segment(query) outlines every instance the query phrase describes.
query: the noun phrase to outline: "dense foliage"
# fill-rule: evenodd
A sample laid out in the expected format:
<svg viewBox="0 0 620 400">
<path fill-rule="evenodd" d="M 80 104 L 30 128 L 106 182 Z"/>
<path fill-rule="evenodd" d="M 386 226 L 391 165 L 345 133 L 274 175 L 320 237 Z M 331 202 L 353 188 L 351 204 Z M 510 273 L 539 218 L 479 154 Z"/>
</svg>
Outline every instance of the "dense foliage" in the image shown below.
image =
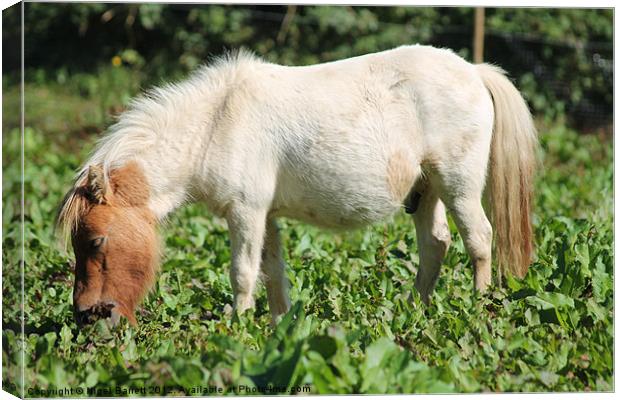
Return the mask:
<svg viewBox="0 0 620 400">
<path fill-rule="evenodd" d="M 29 71 L 28 79 L 55 78 L 62 82 L 67 73 L 84 72 L 105 65 L 116 56 L 159 80 L 170 80 L 228 49 L 245 46 L 269 60 L 289 64 L 306 64 L 338 59 L 413 43 L 420 43 L 448 47 L 470 59 L 474 21 L 472 8 L 287 6 L 166 5 L 162 4 L 73 4 L 25 3 L 25 64 Z M 569 122 L 575 126 L 593 128 L 611 124 L 613 63 L 612 59 L 613 13 L 611 9 L 488 8 L 486 12 L 486 60 L 501 65 L 517 80 L 535 111 L 554 118 L 565 114 Z M 9 51 L 19 44 L 19 27 L 18 8 L 5 11 L 4 35 L 5 66 L 18 70 L 18 53 Z"/>
</svg>

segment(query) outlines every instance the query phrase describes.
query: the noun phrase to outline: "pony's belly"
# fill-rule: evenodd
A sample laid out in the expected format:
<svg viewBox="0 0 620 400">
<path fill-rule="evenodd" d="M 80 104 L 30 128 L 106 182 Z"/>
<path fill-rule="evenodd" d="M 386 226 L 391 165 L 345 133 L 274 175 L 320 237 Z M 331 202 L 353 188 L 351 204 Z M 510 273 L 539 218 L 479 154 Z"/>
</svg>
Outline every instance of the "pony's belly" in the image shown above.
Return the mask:
<svg viewBox="0 0 620 400">
<path fill-rule="evenodd" d="M 298 158 L 300 162 L 296 164 L 288 163 L 281 169 L 279 174 L 272 208 L 277 214 L 320 226 L 335 229 L 355 228 L 384 220 L 390 217 L 402 207 L 403 202 L 419 175 L 414 153 L 396 146 L 363 146 L 332 141 L 332 146 L 312 149 Z M 373 138 L 366 142 L 373 143 Z"/>
<path fill-rule="evenodd" d="M 285 194 L 278 190 L 270 215 L 275 216 L 281 216 L 298 220 L 322 227 L 333 229 L 351 229 L 360 227 L 387 219 L 400 209 L 401 203 L 392 198 L 381 186 L 371 184 L 362 186 L 358 180 L 350 185 L 342 185 L 337 191 L 332 187 L 319 187 L 305 182 L 305 185 L 287 185 Z"/>
<path fill-rule="evenodd" d="M 320 227 L 337 230 L 355 229 L 363 227 L 367 225 L 385 220 L 394 214 L 400 208 L 389 205 L 382 209 L 357 209 L 352 211 L 335 207 L 330 208 L 330 209 L 305 205 L 299 205 L 298 207 L 294 206 L 276 207 L 270 212 L 270 216 L 277 217 L 284 217 L 293 219 Z M 337 211 L 343 211 L 341 214 Z"/>
</svg>

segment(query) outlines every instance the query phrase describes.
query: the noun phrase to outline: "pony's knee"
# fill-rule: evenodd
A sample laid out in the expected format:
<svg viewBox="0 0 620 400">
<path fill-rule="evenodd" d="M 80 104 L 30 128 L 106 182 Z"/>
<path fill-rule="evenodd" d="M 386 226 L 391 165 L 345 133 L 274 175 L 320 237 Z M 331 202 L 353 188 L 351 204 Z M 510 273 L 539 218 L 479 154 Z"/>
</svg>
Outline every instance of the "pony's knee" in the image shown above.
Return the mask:
<svg viewBox="0 0 620 400">
<path fill-rule="evenodd" d="M 255 285 L 256 278 L 251 274 L 233 267 L 230 272 L 230 279 L 232 288 L 235 295 L 252 295 L 253 290 Z"/>
</svg>

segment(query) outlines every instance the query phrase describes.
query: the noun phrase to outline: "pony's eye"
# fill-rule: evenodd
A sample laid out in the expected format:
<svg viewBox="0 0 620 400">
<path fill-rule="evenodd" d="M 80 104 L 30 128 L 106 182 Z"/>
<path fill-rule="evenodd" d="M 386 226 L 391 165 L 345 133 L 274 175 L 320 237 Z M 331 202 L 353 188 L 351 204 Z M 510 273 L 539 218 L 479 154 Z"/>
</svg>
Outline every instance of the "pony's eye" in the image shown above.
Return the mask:
<svg viewBox="0 0 620 400">
<path fill-rule="evenodd" d="M 91 241 L 91 246 L 93 249 L 97 249 L 103 244 L 105 237 L 101 236 L 103 237 L 98 237 L 92 240 Z"/>
</svg>

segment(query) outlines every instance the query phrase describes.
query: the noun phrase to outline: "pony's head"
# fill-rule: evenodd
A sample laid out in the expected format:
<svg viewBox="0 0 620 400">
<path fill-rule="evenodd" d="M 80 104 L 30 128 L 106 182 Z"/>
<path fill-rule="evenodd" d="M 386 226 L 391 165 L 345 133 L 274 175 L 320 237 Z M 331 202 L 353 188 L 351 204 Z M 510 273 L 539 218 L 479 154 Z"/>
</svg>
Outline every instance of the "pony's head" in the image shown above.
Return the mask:
<svg viewBox="0 0 620 400">
<path fill-rule="evenodd" d="M 132 324 L 136 324 L 135 309 L 154 281 L 159 255 L 155 217 L 147 206 L 149 189 L 146 179 L 139 166 L 133 161 L 124 166 L 110 171 L 108 177 L 101 166 L 92 165 L 81 176 L 72 190 L 67 194 L 59 212 L 58 221 L 66 236 L 70 237 L 76 260 L 73 300 L 75 318 L 79 325 L 101 318 L 110 318 L 115 325 L 121 316 L 126 317 Z"/>
</svg>

